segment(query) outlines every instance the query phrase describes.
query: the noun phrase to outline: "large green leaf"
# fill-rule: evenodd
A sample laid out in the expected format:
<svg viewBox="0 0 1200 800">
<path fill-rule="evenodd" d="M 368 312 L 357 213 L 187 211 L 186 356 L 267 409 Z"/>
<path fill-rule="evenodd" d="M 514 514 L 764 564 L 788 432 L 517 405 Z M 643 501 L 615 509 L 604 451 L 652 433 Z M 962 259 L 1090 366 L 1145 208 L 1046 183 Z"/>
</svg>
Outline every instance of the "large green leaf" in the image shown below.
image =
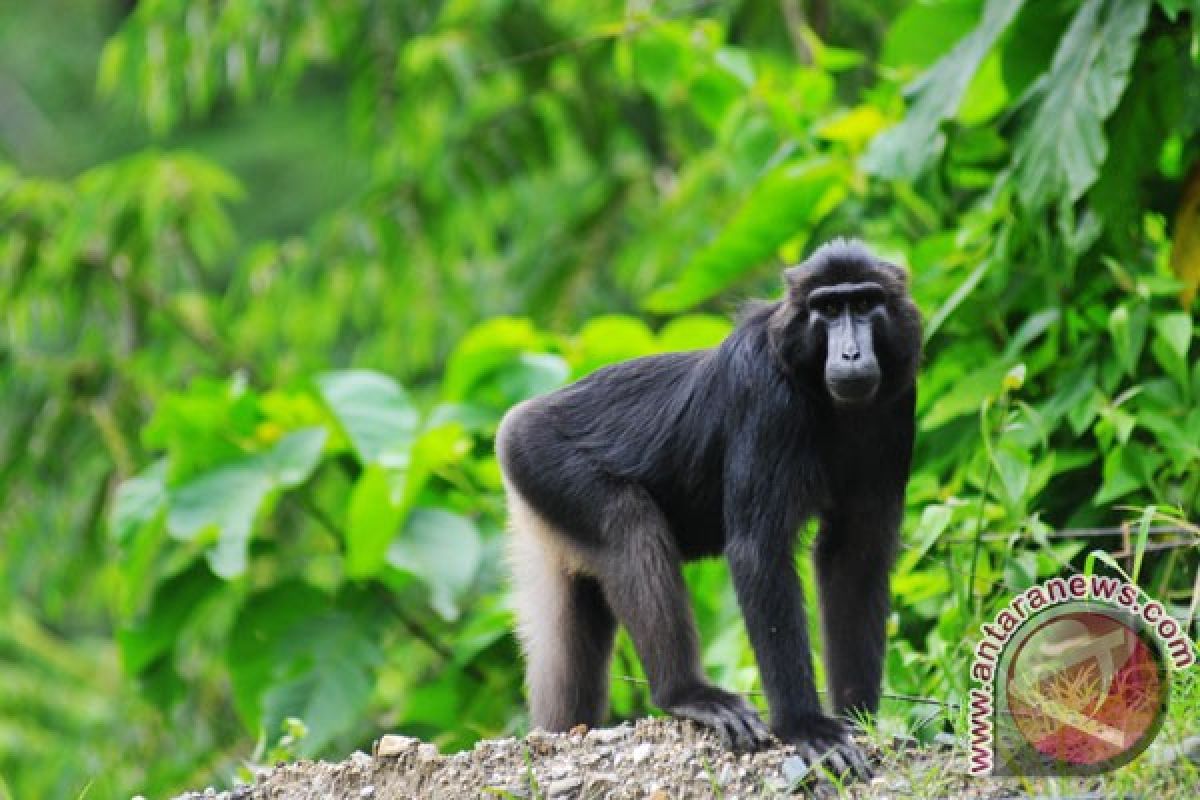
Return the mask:
<svg viewBox="0 0 1200 800">
<path fill-rule="evenodd" d="M 347 370 L 322 374 L 317 381 L 320 393 L 350 440 L 360 461 L 365 464 L 379 462 L 389 466 L 404 466 L 416 431 L 418 416 L 403 388 L 390 377 L 381 373 L 365 370 Z"/>
<path fill-rule="evenodd" d="M 166 459 L 160 459 L 137 475 L 122 482 L 116 490 L 108 521 L 110 536 L 119 544 L 125 544 L 142 525 L 157 516 L 166 505 L 167 495 L 165 481 L 167 470 Z"/>
<path fill-rule="evenodd" d="M 393 488 L 393 481 L 389 471 L 377 464 L 369 464 L 356 481 L 350 496 L 346 528 L 346 552 L 345 567 L 348 576 L 352 578 L 370 577 L 383 567 L 387 550 L 407 510 L 399 495 Z"/>
<path fill-rule="evenodd" d="M 544 337 L 538 333 L 529 319 L 514 317 L 498 317 L 476 325 L 458 342 L 447 361 L 442 387 L 445 398 L 453 403 L 468 399 L 478 384 L 494 372 L 517 359 L 522 353 L 543 350 Z"/>
<path fill-rule="evenodd" d="M 373 625 L 364 624 L 364 614 L 338 607 L 334 598 L 306 584 L 295 581 L 279 583 L 273 588 L 248 598 L 231 629 L 227 661 L 230 668 L 236 708 L 249 728 L 266 732 L 273 740 L 284 717 L 293 716 L 303 719 L 309 732 L 299 747 L 305 755 L 312 755 L 337 734 L 345 731 L 362 715 L 372 687 L 371 671 L 380 658 Z"/>
<path fill-rule="evenodd" d="M 305 622 L 292 631 L 279 648 L 276 675 L 287 674 L 288 678 L 274 681 L 262 697 L 262 729 L 273 734 L 280 730 L 285 719 L 294 716 L 304 721 L 308 733 L 298 745 L 299 754 L 310 757 L 317 754 L 335 737 L 352 729 L 363 717 L 374 686 L 373 669 L 381 659 L 378 646 L 350 615 L 341 613 L 327 614 Z M 279 665 L 291 666 L 286 672 L 278 669 Z"/>
<path fill-rule="evenodd" d="M 118 637 L 123 665 L 128 674 L 141 673 L 165 655 L 171 652 L 184 626 L 203 601 L 219 587 L 220 583 L 202 562 L 196 561 L 192 566 L 164 581 L 156 588 L 147 612 L 135 622 L 119 631 Z"/>
<path fill-rule="evenodd" d="M 455 619 L 459 614 L 458 599 L 470 585 L 479 567 L 482 551 L 479 534 L 471 519 L 444 510 L 417 508 L 409 516 L 403 534 L 393 542 L 387 553 L 387 560 L 393 567 L 410 572 L 418 577 L 430 587 L 433 608 L 446 619 Z"/>
<path fill-rule="evenodd" d="M 1198 81 L 1200 76 L 1190 62 L 1188 55 L 1169 38 L 1162 38 L 1139 51 L 1129 86 L 1109 123 L 1108 135 L 1114 157 L 1105 159 L 1098 178 L 1089 195 L 1090 203 L 1104 218 L 1107 224 L 1106 231 L 1118 246 L 1128 248 L 1138 236 L 1144 200 L 1141 183 L 1143 178 L 1157 170 L 1163 142 L 1167 140 L 1178 121 L 1183 108 L 1182 88 L 1187 80 Z"/>
<path fill-rule="evenodd" d="M 327 434 L 321 427 L 293 432 L 279 441 L 269 450 L 217 468 L 169 491 L 168 532 L 177 539 L 189 541 L 205 535 L 215 536 L 215 542 L 206 554 L 214 573 L 227 579 L 243 574 L 246 566 L 247 549 L 256 515 L 270 491 L 277 489 L 292 487 L 306 480 L 315 468 Z"/>
<path fill-rule="evenodd" d="M 782 165 L 769 173 L 756 185 L 738 211 L 714 240 L 687 263 L 676 280 L 652 293 L 643 304 L 647 309 L 661 313 L 676 312 L 692 307 L 713 296 L 770 259 L 783 244 L 808 232 L 845 197 L 849 177 L 847 166 L 839 161 L 820 160 Z"/>
<path fill-rule="evenodd" d="M 1023 0 L 989 0 L 979 25 L 909 88 L 916 98 L 903 121 L 874 139 L 861 163 L 868 172 L 887 178 L 913 178 L 922 173 L 940 153 L 946 141 L 940 129 L 942 122 L 954 115 L 980 64 L 1021 7 Z"/>
<path fill-rule="evenodd" d="M 246 551 L 255 518 L 272 485 L 271 475 L 258 460 L 247 460 L 215 469 L 171 491 L 167 523 L 168 532 L 175 538 L 189 542 L 201 536 L 211 536 L 215 539 L 206 556 L 214 572 L 224 578 L 233 578 L 245 571 Z"/>
<path fill-rule="evenodd" d="M 1116 107 L 1127 84 L 1137 50 L 1137 42 L 1148 16 L 1149 0 L 1085 0 L 1059 45 L 1032 117 L 1015 147 L 1013 179 L 1019 196 L 1028 208 L 1035 209 L 1057 200 L 1065 204 L 1073 203 L 1095 182 L 1108 151 L 1103 124 Z"/>
<path fill-rule="evenodd" d="M 909 4 L 888 26 L 880 57 L 880 65 L 892 69 L 908 67 L 925 68 L 942 56 L 975 27 L 980 18 L 982 0 L 930 0 Z"/>
</svg>

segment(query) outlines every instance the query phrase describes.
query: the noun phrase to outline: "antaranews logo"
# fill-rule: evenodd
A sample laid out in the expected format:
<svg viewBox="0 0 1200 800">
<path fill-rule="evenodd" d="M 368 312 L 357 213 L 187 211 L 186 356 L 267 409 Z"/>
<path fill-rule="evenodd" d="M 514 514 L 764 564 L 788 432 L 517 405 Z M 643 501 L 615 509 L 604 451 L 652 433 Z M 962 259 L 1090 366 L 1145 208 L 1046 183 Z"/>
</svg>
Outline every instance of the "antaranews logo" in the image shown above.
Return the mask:
<svg viewBox="0 0 1200 800">
<path fill-rule="evenodd" d="M 1194 647 L 1182 626 L 1135 586 L 1112 577 L 1076 575 L 1052 579 L 1021 592 L 983 628 L 971 670 L 969 774 L 976 775 L 1091 775 L 1123 766 L 1144 751 L 1158 733 L 1167 707 L 1171 670 L 1186 668 L 1195 662 Z"/>
</svg>

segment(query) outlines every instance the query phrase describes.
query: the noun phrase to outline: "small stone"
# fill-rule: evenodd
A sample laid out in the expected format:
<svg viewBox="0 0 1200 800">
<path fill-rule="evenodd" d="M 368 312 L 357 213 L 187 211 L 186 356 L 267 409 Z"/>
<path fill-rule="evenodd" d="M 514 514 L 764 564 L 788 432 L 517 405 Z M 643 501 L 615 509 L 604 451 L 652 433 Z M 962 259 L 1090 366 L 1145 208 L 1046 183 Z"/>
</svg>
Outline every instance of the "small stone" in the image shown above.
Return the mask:
<svg viewBox="0 0 1200 800">
<path fill-rule="evenodd" d="M 655 789 L 649 796 L 649 800 L 671 800 L 669 795 L 664 789 Z"/>
<path fill-rule="evenodd" d="M 797 786 L 801 784 L 812 775 L 811 767 L 806 760 L 798 756 L 790 756 L 785 758 L 782 764 L 782 768 L 784 779 L 792 786 Z"/>
<path fill-rule="evenodd" d="M 558 798 L 573 795 L 579 791 L 582 787 L 583 783 L 582 779 L 576 776 L 572 776 L 551 782 L 547 787 L 547 793 L 550 798 Z"/>
<path fill-rule="evenodd" d="M 585 735 L 588 731 L 588 725 L 582 723 L 575 726 L 570 729 L 569 734 L 573 736 L 580 736 Z"/>
<path fill-rule="evenodd" d="M 437 746 L 431 743 L 420 743 L 417 748 L 417 760 L 421 763 L 431 763 L 435 761 L 439 758 L 440 754 Z"/>
<path fill-rule="evenodd" d="M 206 798 L 215 798 L 217 795 L 215 788 L 211 787 L 206 787 L 202 795 Z"/>
<path fill-rule="evenodd" d="M 530 732 L 526 737 L 525 741 L 528 747 L 535 753 L 541 755 L 546 755 L 553 752 L 556 748 L 556 736 L 547 732 L 539 729 Z"/>
<path fill-rule="evenodd" d="M 420 744 L 420 740 L 415 738 L 396 734 L 386 734 L 375 742 L 373 749 L 375 756 L 379 758 L 389 758 L 399 756 L 417 749 Z"/>
<path fill-rule="evenodd" d="M 629 737 L 633 731 L 629 726 L 622 725 L 618 727 L 593 729 L 588 732 L 586 736 L 587 740 L 602 744 L 612 744 Z"/>
<path fill-rule="evenodd" d="M 589 795 L 597 791 L 606 790 L 617 785 L 620 781 L 616 773 L 610 772 L 598 772 L 589 776 L 588 783 Z"/>
<path fill-rule="evenodd" d="M 650 759 L 654 754 L 655 746 L 650 743 L 642 743 L 633 748 L 630 752 L 630 758 L 636 763 L 640 764 Z"/>
<path fill-rule="evenodd" d="M 359 797 L 365 799 L 374 797 L 376 791 L 374 785 L 368 785 L 362 787 L 359 791 Z"/>
</svg>

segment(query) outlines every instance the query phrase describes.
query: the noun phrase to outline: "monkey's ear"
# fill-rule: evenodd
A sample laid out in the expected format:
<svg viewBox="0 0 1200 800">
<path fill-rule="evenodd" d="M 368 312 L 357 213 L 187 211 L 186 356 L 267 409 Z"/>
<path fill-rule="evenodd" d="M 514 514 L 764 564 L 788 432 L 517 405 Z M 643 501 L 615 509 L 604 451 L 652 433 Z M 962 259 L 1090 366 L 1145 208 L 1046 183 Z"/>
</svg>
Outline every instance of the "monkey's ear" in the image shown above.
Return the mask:
<svg viewBox="0 0 1200 800">
<path fill-rule="evenodd" d="M 910 274 L 909 270 L 905 267 L 898 264 L 883 260 L 879 260 L 878 263 L 889 270 L 899 278 L 903 285 L 907 285 L 909 280 Z"/>
</svg>

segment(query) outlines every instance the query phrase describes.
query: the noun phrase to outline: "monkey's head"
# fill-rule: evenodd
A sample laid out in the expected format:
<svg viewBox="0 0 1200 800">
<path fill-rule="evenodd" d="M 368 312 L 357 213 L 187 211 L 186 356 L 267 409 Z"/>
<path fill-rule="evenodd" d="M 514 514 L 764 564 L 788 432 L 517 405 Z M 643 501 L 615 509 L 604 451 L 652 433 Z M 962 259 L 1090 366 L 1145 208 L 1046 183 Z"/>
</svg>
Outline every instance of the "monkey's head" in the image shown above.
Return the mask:
<svg viewBox="0 0 1200 800">
<path fill-rule="evenodd" d="M 908 292 L 906 272 L 873 256 L 860 242 L 837 239 L 819 248 L 803 263 L 784 272 L 787 294 L 772 325 L 780 354 L 790 369 L 811 385 L 822 385 L 837 406 L 859 406 L 894 397 L 913 384 L 920 353 L 921 339 L 919 314 Z"/>
</svg>

